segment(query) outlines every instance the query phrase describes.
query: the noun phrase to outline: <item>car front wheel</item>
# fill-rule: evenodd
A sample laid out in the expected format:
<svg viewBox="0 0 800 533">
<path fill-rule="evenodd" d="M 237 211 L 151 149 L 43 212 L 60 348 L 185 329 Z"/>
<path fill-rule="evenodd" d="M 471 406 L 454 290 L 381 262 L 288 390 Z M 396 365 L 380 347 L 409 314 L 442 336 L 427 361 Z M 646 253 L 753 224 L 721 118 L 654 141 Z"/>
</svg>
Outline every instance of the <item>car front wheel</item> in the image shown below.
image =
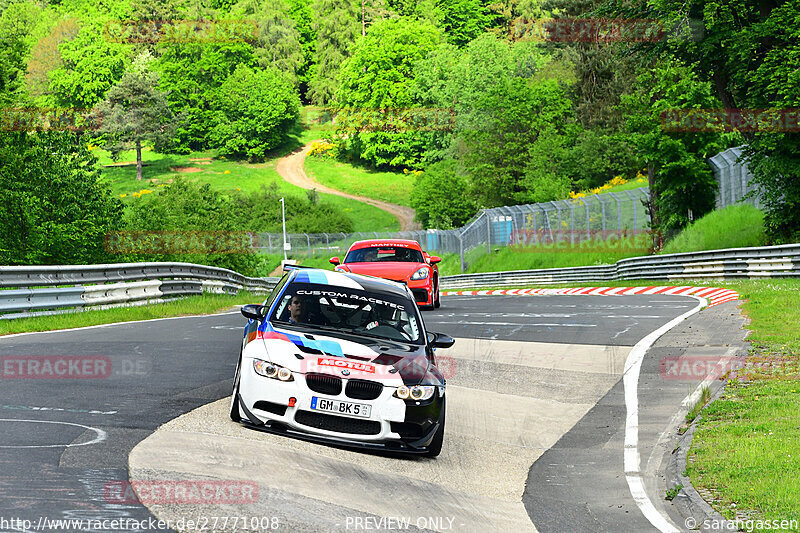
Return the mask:
<svg viewBox="0 0 800 533">
<path fill-rule="evenodd" d="M 242 419 L 239 408 L 239 398 L 238 400 L 241 372 L 241 363 L 242 359 L 241 354 L 238 362 L 234 379 L 230 408 L 230 419 L 236 422 L 241 422 Z"/>
<path fill-rule="evenodd" d="M 445 405 L 443 402 L 442 409 L 442 414 L 439 427 L 427 450 L 424 454 L 424 456 L 433 458 L 439 456 L 442 448 L 445 428 L 445 418 L 446 420 Z"/>
</svg>

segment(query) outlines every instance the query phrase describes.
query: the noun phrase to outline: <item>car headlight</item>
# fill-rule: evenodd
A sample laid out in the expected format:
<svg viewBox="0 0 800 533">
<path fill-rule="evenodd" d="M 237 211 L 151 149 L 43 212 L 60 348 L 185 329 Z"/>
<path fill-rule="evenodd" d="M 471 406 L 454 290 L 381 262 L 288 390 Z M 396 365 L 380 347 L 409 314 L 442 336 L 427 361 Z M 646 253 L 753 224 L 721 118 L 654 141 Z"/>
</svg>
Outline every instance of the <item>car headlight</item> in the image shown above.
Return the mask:
<svg viewBox="0 0 800 533">
<path fill-rule="evenodd" d="M 428 267 L 422 267 L 412 274 L 410 278 L 412 280 L 420 280 L 427 279 L 429 275 L 430 271 Z"/>
<path fill-rule="evenodd" d="M 430 399 L 434 394 L 436 387 L 427 385 L 417 385 L 409 388 L 402 384 L 396 391 L 393 396 L 404 400 L 409 399 L 416 401 L 422 401 Z"/>
<path fill-rule="evenodd" d="M 256 373 L 262 376 L 286 382 L 287 381 L 293 381 L 292 372 L 288 369 L 279 365 L 258 359 L 253 360 L 253 366 Z"/>
</svg>

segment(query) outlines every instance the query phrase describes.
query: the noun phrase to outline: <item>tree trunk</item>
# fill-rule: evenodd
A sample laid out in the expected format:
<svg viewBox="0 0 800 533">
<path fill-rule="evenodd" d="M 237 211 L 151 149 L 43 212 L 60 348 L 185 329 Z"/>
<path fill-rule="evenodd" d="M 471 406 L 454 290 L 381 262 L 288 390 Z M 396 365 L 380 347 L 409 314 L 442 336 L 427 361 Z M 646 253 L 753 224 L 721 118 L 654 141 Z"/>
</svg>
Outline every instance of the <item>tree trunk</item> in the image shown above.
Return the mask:
<svg viewBox="0 0 800 533">
<path fill-rule="evenodd" d="M 658 201 L 655 183 L 655 171 L 654 164 L 650 163 L 647 168 L 648 182 L 650 198 L 649 199 L 649 209 L 651 218 L 652 240 L 653 251 L 660 251 L 663 247 L 663 236 L 660 225 L 660 219 L 658 211 Z"/>
<path fill-rule="evenodd" d="M 141 142 L 138 138 L 136 141 L 137 171 L 137 180 L 140 181 L 142 180 L 142 151 Z"/>
</svg>

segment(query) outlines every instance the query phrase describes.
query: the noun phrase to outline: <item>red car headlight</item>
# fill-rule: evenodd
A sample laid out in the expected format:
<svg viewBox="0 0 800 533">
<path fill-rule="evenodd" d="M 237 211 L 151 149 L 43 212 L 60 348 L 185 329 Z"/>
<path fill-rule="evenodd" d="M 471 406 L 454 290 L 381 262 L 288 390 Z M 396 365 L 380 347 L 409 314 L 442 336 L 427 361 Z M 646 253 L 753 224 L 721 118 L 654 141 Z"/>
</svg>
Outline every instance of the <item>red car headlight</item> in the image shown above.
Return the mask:
<svg viewBox="0 0 800 533">
<path fill-rule="evenodd" d="M 411 275 L 410 280 L 420 280 L 427 279 L 430 274 L 430 269 L 427 267 L 421 267 Z"/>
</svg>

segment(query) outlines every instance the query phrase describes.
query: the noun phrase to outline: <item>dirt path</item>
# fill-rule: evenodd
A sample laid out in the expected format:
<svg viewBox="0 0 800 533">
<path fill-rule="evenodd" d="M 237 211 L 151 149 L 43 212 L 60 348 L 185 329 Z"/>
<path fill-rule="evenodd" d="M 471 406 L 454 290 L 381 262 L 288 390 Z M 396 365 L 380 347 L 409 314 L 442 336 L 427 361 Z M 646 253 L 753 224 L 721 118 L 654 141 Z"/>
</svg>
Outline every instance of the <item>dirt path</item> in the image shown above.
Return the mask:
<svg viewBox="0 0 800 533">
<path fill-rule="evenodd" d="M 330 188 L 315 181 L 306 174 L 304 168 L 304 162 L 311 147 L 310 143 L 278 161 L 276 168 L 279 175 L 288 182 L 304 189 L 315 189 L 319 192 L 331 194 L 369 204 L 390 213 L 398 219 L 402 230 L 416 230 L 421 229 L 420 224 L 414 221 L 415 211 L 411 208 L 360 196 L 350 194 Z"/>
</svg>

